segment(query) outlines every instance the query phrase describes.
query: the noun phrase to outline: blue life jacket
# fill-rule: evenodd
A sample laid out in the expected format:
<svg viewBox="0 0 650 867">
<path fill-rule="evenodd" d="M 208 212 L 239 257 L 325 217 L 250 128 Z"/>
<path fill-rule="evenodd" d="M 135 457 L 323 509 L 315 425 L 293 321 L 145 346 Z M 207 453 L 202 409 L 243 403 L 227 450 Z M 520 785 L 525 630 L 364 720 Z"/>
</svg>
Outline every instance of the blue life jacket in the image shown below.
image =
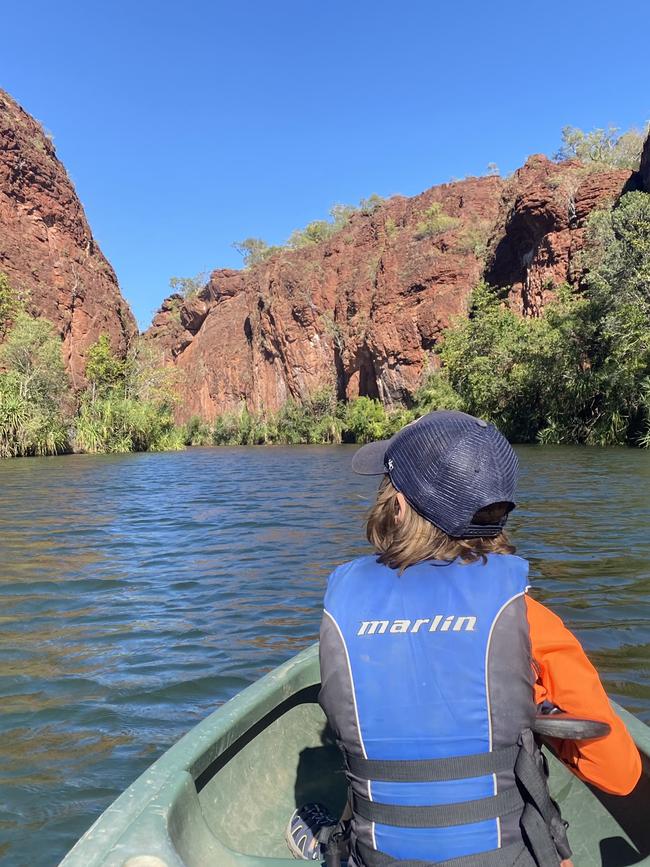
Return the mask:
<svg viewBox="0 0 650 867">
<path fill-rule="evenodd" d="M 520 821 L 524 807 L 514 777 L 515 756 L 521 732 L 530 728 L 535 715 L 529 629 L 526 616 L 527 562 L 518 557 L 496 554 L 475 563 L 424 562 L 407 568 L 402 574 L 378 562 L 375 556 L 363 557 L 338 567 L 330 576 L 321 631 L 321 704 L 347 759 L 352 796 L 352 835 L 362 846 L 399 860 L 440 861 L 523 845 Z M 420 774 L 429 759 L 436 772 Z M 455 763 L 441 761 L 464 756 Z"/>
</svg>

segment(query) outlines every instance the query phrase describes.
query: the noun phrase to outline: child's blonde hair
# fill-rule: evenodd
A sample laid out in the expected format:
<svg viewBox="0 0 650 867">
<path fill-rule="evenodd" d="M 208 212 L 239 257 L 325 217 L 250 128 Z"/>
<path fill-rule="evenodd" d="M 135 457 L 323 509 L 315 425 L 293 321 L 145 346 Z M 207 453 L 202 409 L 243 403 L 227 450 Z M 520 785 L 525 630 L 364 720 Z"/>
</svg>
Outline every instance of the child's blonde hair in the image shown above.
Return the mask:
<svg viewBox="0 0 650 867">
<path fill-rule="evenodd" d="M 458 558 L 465 563 L 471 563 L 481 559 L 485 560 L 488 553 L 511 554 L 517 550 L 510 542 L 504 530 L 495 537 L 483 537 L 467 539 L 453 538 L 418 514 L 406 500 L 404 514 L 397 520 L 399 506 L 396 489 L 392 484 L 389 477 L 385 476 L 379 487 L 376 501 L 368 514 L 366 531 L 368 540 L 379 553 L 379 561 L 401 572 L 408 567 L 420 562 L 430 560 L 452 561 Z M 510 508 L 510 504 L 496 503 L 478 511 L 472 523 L 483 524 L 493 524 L 499 521 Z"/>
</svg>

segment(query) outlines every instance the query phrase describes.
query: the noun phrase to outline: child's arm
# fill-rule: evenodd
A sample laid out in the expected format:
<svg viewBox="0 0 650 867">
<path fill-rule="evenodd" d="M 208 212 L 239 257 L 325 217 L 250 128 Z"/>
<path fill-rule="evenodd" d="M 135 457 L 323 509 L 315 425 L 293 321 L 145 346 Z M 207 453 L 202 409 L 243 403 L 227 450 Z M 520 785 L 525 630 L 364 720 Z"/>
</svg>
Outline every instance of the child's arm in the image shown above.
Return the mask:
<svg viewBox="0 0 650 867">
<path fill-rule="evenodd" d="M 569 714 L 610 723 L 611 733 L 604 738 L 581 742 L 557 740 L 554 744 L 560 758 L 581 778 L 612 794 L 625 795 L 632 791 L 640 777 L 641 763 L 638 751 L 622 720 L 613 712 L 597 672 L 587 658 L 578 640 L 564 625 L 561 619 L 544 606 L 527 596 L 526 599 L 533 658 L 538 674 L 538 680 L 535 686 L 535 699 L 537 703 L 547 699 Z"/>
</svg>

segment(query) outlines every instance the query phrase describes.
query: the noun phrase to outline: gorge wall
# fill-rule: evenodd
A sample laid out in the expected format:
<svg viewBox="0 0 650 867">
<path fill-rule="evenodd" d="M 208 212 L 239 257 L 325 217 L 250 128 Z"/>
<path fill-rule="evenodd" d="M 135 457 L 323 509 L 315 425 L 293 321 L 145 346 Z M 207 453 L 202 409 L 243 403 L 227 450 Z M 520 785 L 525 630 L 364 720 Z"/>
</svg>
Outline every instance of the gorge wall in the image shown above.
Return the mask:
<svg viewBox="0 0 650 867">
<path fill-rule="evenodd" d="M 6 273 L 13 288 L 25 297 L 29 312 L 49 319 L 62 337 L 64 357 L 74 387 L 83 380 L 86 349 L 103 333 L 108 334 L 115 349 L 124 353 L 128 342 L 138 329 L 127 302 L 122 297 L 114 271 L 95 242 L 80 202 L 51 141 L 38 122 L 28 114 L 4 91 L 0 89 L 0 272 Z"/>
<path fill-rule="evenodd" d="M 480 278 L 509 289 L 511 301 L 525 315 L 538 315 L 558 284 L 578 282 L 586 218 L 593 209 L 613 200 L 634 180 L 629 171 L 589 171 L 576 161 L 557 163 L 537 154 L 508 180 L 492 176 L 469 179 L 434 187 L 413 198 L 394 196 L 369 213 L 356 213 L 339 233 L 321 243 L 277 253 L 261 264 L 242 270 L 215 270 L 205 288 L 190 300 L 171 295 L 156 315 L 147 335 L 179 370 L 182 391 L 181 420 L 197 415 L 207 419 L 245 404 L 251 409 L 277 409 L 289 398 L 301 400 L 318 388 L 332 387 L 341 399 L 367 395 L 389 403 L 408 400 L 420 383 L 427 365 L 435 365 L 434 350 L 446 327 L 466 310 L 469 294 Z M 436 228 L 436 214 L 446 216 L 442 230 L 427 231 L 427 221 Z"/>
<path fill-rule="evenodd" d="M 193 298 L 170 297 L 163 303 L 146 335 L 165 362 L 179 370 L 179 422 L 197 414 L 209 421 L 222 412 L 246 405 L 253 410 L 275 410 L 290 398 L 301 400 L 322 387 L 332 388 L 341 399 L 367 395 L 389 403 L 410 400 L 428 366 L 436 365 L 435 349 L 446 328 L 467 309 L 468 295 L 481 278 L 508 291 L 511 303 L 524 315 L 539 315 L 558 284 L 580 282 L 580 255 L 588 214 L 633 187 L 650 189 L 650 139 L 637 174 L 625 170 L 591 171 L 577 161 L 554 162 L 541 155 L 532 156 L 511 178 L 472 178 L 434 187 L 414 197 L 396 196 L 369 210 L 355 212 L 341 229 L 325 241 L 295 249 L 284 248 L 256 266 L 241 270 L 214 270 L 207 285 Z M 25 298 L 30 313 L 51 319 L 63 340 L 63 351 L 73 387 L 83 385 L 86 350 L 104 332 L 121 354 L 137 331 L 129 306 L 121 296 L 115 273 L 95 242 L 75 190 L 41 126 L 0 89 L 0 269 Z"/>
</svg>

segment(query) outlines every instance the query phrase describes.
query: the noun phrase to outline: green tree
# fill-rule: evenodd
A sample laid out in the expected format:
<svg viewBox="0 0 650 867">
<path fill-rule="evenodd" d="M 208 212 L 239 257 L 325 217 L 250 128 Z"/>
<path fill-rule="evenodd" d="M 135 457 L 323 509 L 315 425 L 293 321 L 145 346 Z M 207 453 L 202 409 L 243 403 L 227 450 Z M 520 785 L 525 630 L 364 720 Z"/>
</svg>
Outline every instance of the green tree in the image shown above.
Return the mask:
<svg viewBox="0 0 650 867">
<path fill-rule="evenodd" d="M 634 169 L 638 168 L 644 141 L 647 134 L 647 128 L 643 131 L 632 129 L 620 134 L 619 128 L 611 126 L 605 129 L 596 129 L 586 132 L 571 125 L 562 129 L 562 145 L 555 156 L 557 160 L 576 159 L 595 166 Z"/>
<path fill-rule="evenodd" d="M 131 341 L 125 361 L 125 377 L 124 382 L 125 394 L 128 398 L 146 402 L 151 401 L 173 407 L 177 401 L 179 378 L 178 370 L 165 364 L 164 353 L 152 342 L 141 336 Z"/>
<path fill-rule="evenodd" d="M 169 286 L 173 293 L 178 294 L 187 300 L 197 296 L 204 287 L 208 281 L 209 276 L 206 272 L 202 272 L 193 277 L 171 277 L 169 280 Z"/>
<path fill-rule="evenodd" d="M 527 441 L 533 438 L 538 426 L 531 400 L 535 384 L 526 356 L 527 342 L 527 323 L 504 305 L 496 292 L 482 283 L 474 292 L 471 301 L 469 318 L 447 332 L 440 353 L 445 376 L 454 392 L 458 395 L 469 412 L 495 422 L 511 439 Z"/>
<path fill-rule="evenodd" d="M 345 421 L 345 439 L 350 442 L 365 443 L 381 439 L 389 435 L 389 423 L 386 410 L 380 401 L 363 396 L 349 403 L 346 408 Z"/>
<path fill-rule="evenodd" d="M 272 435 L 275 441 L 298 444 L 340 443 L 343 423 L 340 417 L 340 408 L 331 389 L 320 389 L 300 403 L 290 400 L 281 408 L 272 420 Z"/>
<path fill-rule="evenodd" d="M 288 246 L 294 249 L 299 249 L 308 246 L 319 244 L 331 237 L 337 229 L 334 223 L 324 220 L 317 220 L 310 223 L 303 229 L 295 230 L 291 235 L 288 241 Z"/>
<path fill-rule="evenodd" d="M 383 197 L 373 192 L 369 197 L 361 199 L 359 204 L 358 209 L 363 215 L 368 216 L 375 212 L 385 201 Z"/>
<path fill-rule="evenodd" d="M 465 411 L 465 405 L 462 398 L 451 386 L 446 370 L 434 370 L 425 374 L 422 384 L 415 394 L 413 411 L 414 417 L 419 417 L 430 412 L 443 409 Z"/>
<path fill-rule="evenodd" d="M 242 417 L 244 413 L 224 412 L 217 417 L 214 423 L 212 436 L 214 445 L 232 446 L 233 445 L 242 445 L 242 431 L 245 425 Z"/>
<path fill-rule="evenodd" d="M 332 206 L 329 212 L 333 222 L 334 227 L 338 230 L 346 226 L 349 222 L 352 216 L 359 212 L 359 208 L 351 205 L 337 203 Z"/>
<path fill-rule="evenodd" d="M 283 249 L 281 246 L 276 246 L 270 245 L 261 238 L 251 237 L 235 242 L 232 245 L 243 258 L 244 266 L 251 267 L 260 264 Z"/>
<path fill-rule="evenodd" d="M 494 422 L 512 441 L 529 442 L 541 437 L 551 441 L 587 441 L 585 423 L 590 417 L 590 410 L 578 396 L 584 391 L 585 362 L 582 348 L 585 325 L 588 321 L 589 302 L 572 294 L 568 287 L 559 289 L 557 300 L 548 306 L 543 318 L 523 318 L 512 310 L 496 290 L 481 283 L 473 293 L 468 319 L 460 322 L 446 334 L 439 352 L 443 367 L 439 374 L 439 385 L 453 389 L 445 397 L 453 406 Z M 454 393 L 461 403 L 453 405 Z"/>
<path fill-rule="evenodd" d="M 0 351 L 0 457 L 55 454 L 69 449 L 69 429 L 72 406 L 70 391 L 61 353 L 61 341 L 51 323 L 44 319 L 36 319 L 19 311 Z"/>
<path fill-rule="evenodd" d="M 588 359 L 588 375 L 593 384 L 593 408 L 597 420 L 593 427 L 592 441 L 607 444 L 646 438 L 650 427 L 647 399 L 647 386 L 650 376 L 650 195 L 640 192 L 632 192 L 623 196 L 617 206 L 609 211 L 594 212 L 588 221 L 586 250 L 584 260 L 588 271 L 585 280 L 586 294 L 590 301 L 590 316 L 585 326 L 582 344 Z"/>
<path fill-rule="evenodd" d="M 122 384 L 125 378 L 125 361 L 114 354 L 107 334 L 101 334 L 96 342 L 88 349 L 85 372 L 86 378 L 91 385 L 93 398 L 98 395 L 102 395 Z"/>
<path fill-rule="evenodd" d="M 649 404 L 650 378 L 650 195 L 630 192 L 613 210 L 594 214 L 589 222 L 584 262 L 587 272 L 581 292 L 558 286 L 556 300 L 548 305 L 542 318 L 526 319 L 513 312 L 498 291 L 482 284 L 474 291 L 468 317 L 449 330 L 439 351 L 442 367 L 440 375 L 451 387 L 467 411 L 495 422 L 510 438 L 517 441 L 576 442 L 597 445 L 648 444 L 650 440 Z"/>
<path fill-rule="evenodd" d="M 624 195 L 616 207 L 609 210 L 593 211 L 589 218 L 587 228 L 587 246 L 585 256 L 585 264 L 588 270 L 586 281 L 591 296 L 605 307 L 613 310 L 621 304 L 638 304 L 646 314 L 650 314 L 650 194 L 642 192 L 631 192 Z"/>
<path fill-rule="evenodd" d="M 94 366 L 89 370 L 92 375 L 103 376 L 101 389 L 87 392 L 81 399 L 76 420 L 76 447 L 89 453 L 106 452 L 155 451 L 183 448 L 184 432 L 174 422 L 176 373 L 163 364 L 156 348 L 142 337 L 132 342 L 126 358 L 122 361 L 113 355 L 109 344 L 100 338 L 91 361 Z M 90 379 L 88 367 L 85 374 Z"/>
<path fill-rule="evenodd" d="M 68 390 L 68 383 L 62 356 L 61 341 L 52 324 L 44 318 L 34 318 L 21 311 L 16 317 L 15 322 L 5 342 L 0 348 L 0 363 L 10 371 L 16 374 L 19 380 L 21 395 L 31 400 L 58 405 Z"/>
<path fill-rule="evenodd" d="M 82 401 L 76 421 L 76 445 L 88 453 L 113 453 L 137 451 L 159 451 L 181 449 L 184 445 L 182 431 L 175 426 L 171 408 L 151 402 L 144 403 L 116 395 L 112 395 L 92 402 Z"/>
</svg>

